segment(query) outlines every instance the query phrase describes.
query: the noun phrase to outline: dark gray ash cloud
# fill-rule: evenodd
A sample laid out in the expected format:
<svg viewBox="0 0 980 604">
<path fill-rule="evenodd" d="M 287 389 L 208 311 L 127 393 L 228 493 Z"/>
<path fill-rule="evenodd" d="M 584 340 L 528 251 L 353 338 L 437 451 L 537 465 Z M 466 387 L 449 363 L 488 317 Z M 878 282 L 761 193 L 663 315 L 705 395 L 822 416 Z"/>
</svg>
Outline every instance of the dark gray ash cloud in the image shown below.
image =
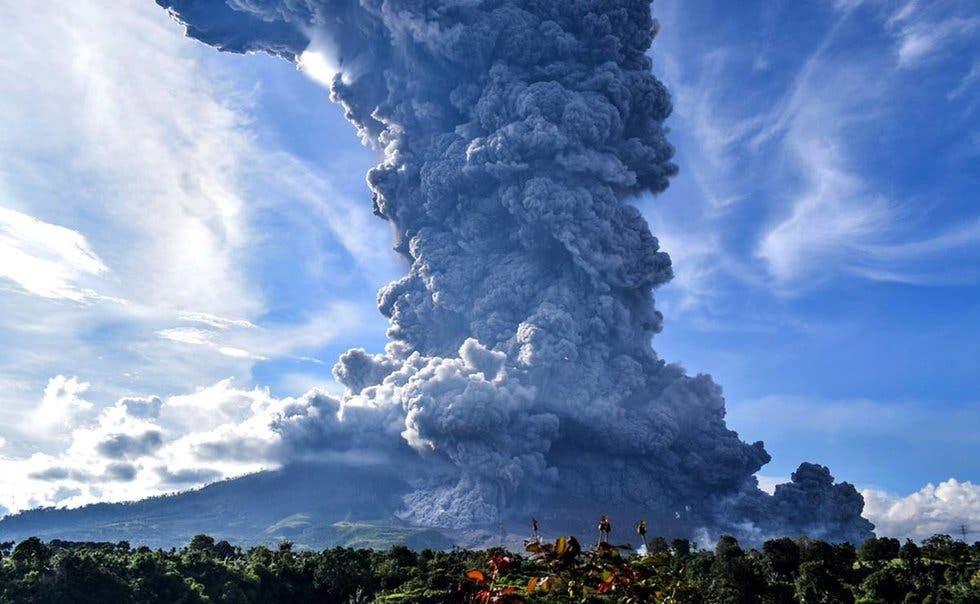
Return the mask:
<svg viewBox="0 0 980 604">
<path fill-rule="evenodd" d="M 722 391 L 707 375 L 692 376 L 660 359 L 650 345 L 663 320 L 652 301 L 652 291 L 672 277 L 670 260 L 630 199 L 644 192 L 662 192 L 677 170 L 663 124 L 672 107 L 665 86 L 651 74 L 647 53 L 657 29 L 646 0 L 157 0 L 197 39 L 227 52 L 261 51 L 296 61 L 310 44 L 334 49 L 339 70 L 330 91 L 366 143 L 384 150 L 384 160 L 367 174 L 376 214 L 395 226 L 397 251 L 411 263 L 408 274 L 378 292 L 378 309 L 390 319 L 385 354 L 352 350 L 341 357 L 334 374 L 348 389 L 343 401 L 314 401 L 281 425 L 287 442 L 310 450 L 377 450 L 401 460 L 422 459 L 414 492 L 406 496 L 405 518 L 423 525 L 466 527 L 566 506 L 568 514 L 614 511 L 656 518 L 665 534 L 695 531 L 794 534 L 818 526 L 829 538 L 858 540 L 870 534 L 871 524 L 861 518 L 861 498 L 849 484 L 836 484 L 816 466 L 805 465 L 772 497 L 759 490 L 753 474 L 771 459 L 761 443 L 747 444 L 725 425 Z"/>
</svg>

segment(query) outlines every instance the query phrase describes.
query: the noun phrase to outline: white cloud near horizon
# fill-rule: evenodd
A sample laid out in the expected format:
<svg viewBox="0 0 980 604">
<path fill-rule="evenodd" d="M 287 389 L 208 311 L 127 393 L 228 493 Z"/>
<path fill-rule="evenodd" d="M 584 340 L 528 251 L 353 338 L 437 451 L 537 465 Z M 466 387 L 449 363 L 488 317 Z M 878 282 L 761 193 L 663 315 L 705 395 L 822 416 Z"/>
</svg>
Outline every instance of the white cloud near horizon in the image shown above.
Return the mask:
<svg viewBox="0 0 980 604">
<path fill-rule="evenodd" d="M 876 488 L 858 488 L 865 501 L 863 516 L 875 525 L 875 534 L 880 537 L 909 538 L 919 542 L 936 534 L 947 534 L 961 540 L 961 527 L 966 525 L 973 535 L 976 527 L 980 525 L 980 485 L 975 485 L 969 481 L 960 481 L 954 478 L 949 478 L 936 484 L 928 483 L 920 489 L 906 495 L 900 495 Z M 789 477 L 757 475 L 760 488 L 771 495 L 777 485 L 789 481 Z"/>
<path fill-rule="evenodd" d="M 876 526 L 875 531 L 877 535 L 901 538 L 909 537 L 920 541 L 936 534 L 948 534 L 960 540 L 961 526 L 966 526 L 972 534 L 980 524 L 980 485 L 975 485 L 968 481 L 961 482 L 952 477 L 935 485 L 928 484 L 918 491 L 905 496 L 901 496 L 875 489 L 861 490 L 865 500 L 865 514 Z"/>
<path fill-rule="evenodd" d="M 283 416 L 295 417 L 300 412 L 316 418 L 315 390 L 300 398 L 274 398 L 266 388 L 237 387 L 230 377 L 188 394 L 120 400 L 103 408 L 98 414 L 92 413 L 93 404 L 78 397 L 90 386 L 76 377 L 59 376 L 52 378 L 35 413 L 45 421 L 63 428 L 62 446 L 53 452 L 14 456 L 0 453 L 0 508 L 13 512 L 40 506 L 75 506 L 104 501 L 127 501 L 197 487 L 221 479 L 275 467 L 291 459 L 290 449 L 281 447 L 288 425 Z"/>
</svg>

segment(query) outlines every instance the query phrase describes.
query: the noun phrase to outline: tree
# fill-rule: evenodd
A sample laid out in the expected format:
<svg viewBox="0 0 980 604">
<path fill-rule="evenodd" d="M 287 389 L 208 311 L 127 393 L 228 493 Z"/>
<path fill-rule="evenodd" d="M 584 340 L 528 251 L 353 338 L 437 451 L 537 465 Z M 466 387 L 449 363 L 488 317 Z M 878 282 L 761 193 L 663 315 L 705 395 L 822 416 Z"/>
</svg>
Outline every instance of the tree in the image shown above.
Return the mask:
<svg viewBox="0 0 980 604">
<path fill-rule="evenodd" d="M 222 540 L 214 544 L 213 553 L 215 557 L 223 560 L 229 558 L 230 558 L 236 554 L 236 549 L 226 540 Z"/>
<path fill-rule="evenodd" d="M 950 535 L 944 534 L 936 534 L 923 541 L 922 550 L 922 555 L 926 558 L 948 562 L 954 562 L 966 559 L 969 555 L 970 549 L 965 543 L 954 540 Z"/>
<path fill-rule="evenodd" d="M 681 538 L 676 538 L 671 541 L 671 549 L 676 557 L 685 558 L 691 554 L 691 545 L 689 540 Z"/>
<path fill-rule="evenodd" d="M 29 568 L 37 570 L 47 567 L 52 555 L 51 549 L 36 537 L 31 537 L 17 544 L 11 555 L 11 559 L 15 565 Z"/>
<path fill-rule="evenodd" d="M 652 555 L 653 554 L 666 553 L 670 551 L 670 548 L 667 542 L 663 537 L 658 536 L 650 539 L 647 545 L 647 553 Z"/>
<path fill-rule="evenodd" d="M 857 553 L 855 548 L 850 542 L 844 542 L 833 545 L 832 570 L 842 581 L 851 582 L 855 564 L 857 560 Z M 897 556 L 897 549 L 895 552 Z"/>
<path fill-rule="evenodd" d="M 723 560 L 729 560 L 743 556 L 744 552 L 740 546 L 736 538 L 730 535 L 722 535 L 717 542 L 715 550 L 716 557 Z"/>
<path fill-rule="evenodd" d="M 911 587 L 895 567 L 883 566 L 875 571 L 861 582 L 860 589 L 864 596 L 863 601 L 887 604 L 895 602 L 903 602 Z"/>
<path fill-rule="evenodd" d="M 323 600 L 329 602 L 346 602 L 360 590 L 371 596 L 380 587 L 378 578 L 374 571 L 371 554 L 364 550 L 337 547 L 333 549 L 324 551 L 317 555 L 313 572 L 314 587 Z"/>
<path fill-rule="evenodd" d="M 879 538 L 875 537 L 871 537 L 864 542 L 858 552 L 858 558 L 863 562 L 874 564 L 878 564 L 890 561 L 898 557 L 900 548 L 900 544 L 898 540 L 894 538 L 885 537 Z"/>
<path fill-rule="evenodd" d="M 188 548 L 189 550 L 208 554 L 212 553 L 215 545 L 215 541 L 213 537 L 203 534 L 198 534 L 193 537 L 190 542 Z"/>
<path fill-rule="evenodd" d="M 899 551 L 899 556 L 910 568 L 915 566 L 920 560 L 922 555 L 920 547 L 915 542 L 910 539 L 906 539 L 906 542 L 901 547 Z"/>
<path fill-rule="evenodd" d="M 795 583 L 795 595 L 798 600 L 807 604 L 851 604 L 854 600 L 853 593 L 832 574 L 823 560 L 811 560 L 802 563 L 799 569 L 799 573 Z"/>
<path fill-rule="evenodd" d="M 767 541 L 763 544 L 763 556 L 767 565 L 774 574 L 784 580 L 791 580 L 796 573 L 801 563 L 801 554 L 799 545 L 792 539 L 784 537 Z"/>
<path fill-rule="evenodd" d="M 716 545 L 715 558 L 711 568 L 712 602 L 750 602 L 757 601 L 765 591 L 766 583 L 760 568 L 756 565 L 754 558 L 748 557 L 733 536 L 723 534 Z"/>
</svg>

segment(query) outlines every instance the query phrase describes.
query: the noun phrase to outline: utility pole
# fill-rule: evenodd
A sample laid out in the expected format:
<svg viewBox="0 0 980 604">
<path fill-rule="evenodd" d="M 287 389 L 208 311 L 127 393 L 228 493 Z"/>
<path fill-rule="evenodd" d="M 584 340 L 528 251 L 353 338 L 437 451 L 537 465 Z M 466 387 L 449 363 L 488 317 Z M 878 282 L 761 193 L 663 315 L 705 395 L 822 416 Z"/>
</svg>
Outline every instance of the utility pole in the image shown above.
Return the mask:
<svg viewBox="0 0 980 604">
<path fill-rule="evenodd" d="M 967 527 L 966 523 L 961 523 L 960 527 L 960 531 L 962 536 L 962 539 L 964 543 L 968 543 L 967 538 L 968 533 L 970 532 Z"/>
</svg>

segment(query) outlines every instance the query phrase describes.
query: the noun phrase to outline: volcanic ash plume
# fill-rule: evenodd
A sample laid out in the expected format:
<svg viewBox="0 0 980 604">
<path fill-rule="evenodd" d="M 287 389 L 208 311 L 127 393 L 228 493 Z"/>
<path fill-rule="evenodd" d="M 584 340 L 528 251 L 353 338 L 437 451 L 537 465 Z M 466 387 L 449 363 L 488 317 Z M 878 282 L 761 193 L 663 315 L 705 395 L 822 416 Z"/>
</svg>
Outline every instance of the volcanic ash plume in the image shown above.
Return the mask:
<svg viewBox="0 0 980 604">
<path fill-rule="evenodd" d="M 195 39 L 229 52 L 264 51 L 292 61 L 335 67 L 330 92 L 366 143 L 384 150 L 384 161 L 367 174 L 376 214 L 395 226 L 397 251 L 412 264 L 408 274 L 379 291 L 378 308 L 390 321 L 386 351 L 376 356 L 356 348 L 341 356 L 334 373 L 348 393 L 302 441 L 310 449 L 373 451 L 412 469 L 416 490 L 405 497 L 405 518 L 417 524 L 453 527 L 484 525 L 531 512 L 589 516 L 604 511 L 646 515 L 677 535 L 705 526 L 711 532 L 819 533 L 829 538 L 863 539 L 872 525 L 860 517 L 863 501 L 850 484 L 835 485 L 826 468 L 806 464 L 772 497 L 759 490 L 753 474 L 770 459 L 761 442 L 746 444 L 725 425 L 722 392 L 708 375 L 691 376 L 659 359 L 650 345 L 663 320 L 652 304 L 652 290 L 672 278 L 670 260 L 629 198 L 644 191 L 661 192 L 676 171 L 663 124 L 672 109 L 669 94 L 652 73 L 647 51 L 658 28 L 643 0 L 159 0 Z M 331 49 L 333 57 L 312 56 L 313 49 Z"/>
</svg>

